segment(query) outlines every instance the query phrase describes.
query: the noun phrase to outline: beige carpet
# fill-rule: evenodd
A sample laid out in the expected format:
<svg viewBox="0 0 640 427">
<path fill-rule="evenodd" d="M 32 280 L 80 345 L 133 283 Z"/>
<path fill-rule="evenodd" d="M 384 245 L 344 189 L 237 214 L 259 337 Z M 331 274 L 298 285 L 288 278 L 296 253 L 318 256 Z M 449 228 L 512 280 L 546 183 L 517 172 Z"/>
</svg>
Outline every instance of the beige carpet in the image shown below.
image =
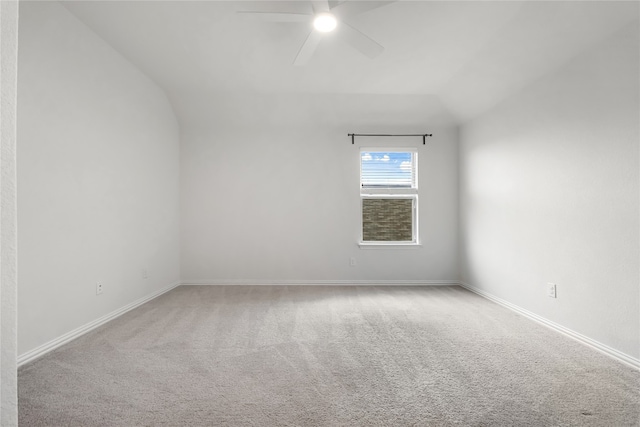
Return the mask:
<svg viewBox="0 0 640 427">
<path fill-rule="evenodd" d="M 546 426 L 635 426 L 640 424 L 640 372 L 524 318 L 459 287 L 181 286 L 19 370 L 19 420 L 21 426 Z"/>
</svg>

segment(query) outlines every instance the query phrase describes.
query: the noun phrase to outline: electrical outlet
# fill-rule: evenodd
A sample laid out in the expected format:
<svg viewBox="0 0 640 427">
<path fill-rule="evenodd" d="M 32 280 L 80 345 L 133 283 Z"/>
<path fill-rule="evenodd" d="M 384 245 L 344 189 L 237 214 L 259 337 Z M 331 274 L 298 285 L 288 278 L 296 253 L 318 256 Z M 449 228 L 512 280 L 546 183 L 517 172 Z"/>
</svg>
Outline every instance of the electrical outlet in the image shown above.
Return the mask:
<svg viewBox="0 0 640 427">
<path fill-rule="evenodd" d="M 144 267 L 141 271 L 141 275 L 143 279 L 147 279 L 148 277 L 148 270 L 145 268 Z"/>
<path fill-rule="evenodd" d="M 556 284 L 554 283 L 547 283 L 547 296 L 551 298 L 557 298 L 557 291 Z"/>
<path fill-rule="evenodd" d="M 355 257 L 351 257 L 350 260 L 350 266 L 356 266 L 357 264 L 356 259 Z"/>
<path fill-rule="evenodd" d="M 97 282 L 96 285 L 96 295 L 102 294 L 104 289 L 102 282 Z"/>
</svg>

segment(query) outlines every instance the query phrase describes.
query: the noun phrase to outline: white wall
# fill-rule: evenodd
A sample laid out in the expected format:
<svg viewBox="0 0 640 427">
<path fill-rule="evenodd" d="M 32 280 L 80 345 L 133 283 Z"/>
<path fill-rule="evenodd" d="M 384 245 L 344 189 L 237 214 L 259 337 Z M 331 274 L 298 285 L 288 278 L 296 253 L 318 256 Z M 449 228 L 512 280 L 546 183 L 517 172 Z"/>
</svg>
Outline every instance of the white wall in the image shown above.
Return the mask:
<svg viewBox="0 0 640 427">
<path fill-rule="evenodd" d="M 181 150 L 182 262 L 182 283 L 237 282 L 392 281 L 456 280 L 457 276 L 457 133 L 455 128 L 435 125 L 445 120 L 431 98 L 372 95 L 281 95 L 221 95 L 214 105 L 197 107 L 201 117 L 184 127 Z M 419 146 L 420 236 L 423 246 L 418 249 L 359 249 L 359 146 L 376 145 Z M 358 139 L 354 147 L 346 135 L 350 133 L 434 133 L 425 147 L 418 138 L 391 141 Z M 357 266 L 350 268 L 349 257 L 356 257 Z"/>
<path fill-rule="evenodd" d="M 575 58 L 556 72 L 537 82 L 493 110 L 461 128 L 460 163 L 461 263 L 463 280 L 471 285 L 637 359 L 640 355 L 639 198 L 639 35 L 637 22 Z M 544 294 L 546 282 L 557 282 L 559 296 L 553 300 Z"/>
<path fill-rule="evenodd" d="M 18 425 L 17 408 L 17 258 L 16 175 L 16 99 L 18 17 L 18 1 L 0 1 L 0 50 L 2 54 L 0 58 L 0 92 L 1 96 L 0 113 L 0 168 L 1 172 L 0 185 L 0 351 L 0 425 L 8 427 Z"/>
<path fill-rule="evenodd" d="M 19 354 L 23 353 L 170 285 L 179 280 L 179 130 L 176 118 L 164 93 L 149 79 L 56 2 L 24 2 L 21 6 L 19 44 L 18 123 L 19 324 Z M 104 282 L 104 294 L 96 296 L 96 281 Z M 142 268 L 148 268 L 148 279 L 142 279 Z"/>
</svg>

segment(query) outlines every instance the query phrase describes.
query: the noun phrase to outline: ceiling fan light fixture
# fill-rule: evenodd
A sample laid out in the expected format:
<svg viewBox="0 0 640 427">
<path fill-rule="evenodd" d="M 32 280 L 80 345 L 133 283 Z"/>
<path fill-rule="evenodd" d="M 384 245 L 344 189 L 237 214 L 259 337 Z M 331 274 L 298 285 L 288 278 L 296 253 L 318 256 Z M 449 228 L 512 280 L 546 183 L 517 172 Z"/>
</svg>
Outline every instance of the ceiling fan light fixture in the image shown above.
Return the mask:
<svg viewBox="0 0 640 427">
<path fill-rule="evenodd" d="M 332 31 L 336 28 L 337 24 L 337 20 L 332 14 L 328 13 L 322 13 L 315 16 L 313 23 L 314 27 L 317 31 L 324 32 L 328 32 Z"/>
</svg>

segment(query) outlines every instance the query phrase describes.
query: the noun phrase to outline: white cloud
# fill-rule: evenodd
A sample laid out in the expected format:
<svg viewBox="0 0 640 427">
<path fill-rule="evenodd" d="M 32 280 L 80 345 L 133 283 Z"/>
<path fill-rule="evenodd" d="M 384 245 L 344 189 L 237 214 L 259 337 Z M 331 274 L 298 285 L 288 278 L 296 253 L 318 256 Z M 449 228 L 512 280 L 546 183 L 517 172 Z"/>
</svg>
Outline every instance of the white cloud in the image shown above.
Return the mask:
<svg viewBox="0 0 640 427">
<path fill-rule="evenodd" d="M 390 160 L 390 157 L 389 156 L 385 154 L 385 155 L 379 160 L 384 161 L 386 162 Z"/>
<path fill-rule="evenodd" d="M 372 160 L 372 156 L 368 153 L 364 153 L 363 157 L 362 155 L 362 160 L 364 161 L 368 161 Z"/>
<path fill-rule="evenodd" d="M 400 164 L 400 169 L 404 171 L 411 171 L 412 169 L 412 162 L 408 161 L 405 161 Z"/>
</svg>

